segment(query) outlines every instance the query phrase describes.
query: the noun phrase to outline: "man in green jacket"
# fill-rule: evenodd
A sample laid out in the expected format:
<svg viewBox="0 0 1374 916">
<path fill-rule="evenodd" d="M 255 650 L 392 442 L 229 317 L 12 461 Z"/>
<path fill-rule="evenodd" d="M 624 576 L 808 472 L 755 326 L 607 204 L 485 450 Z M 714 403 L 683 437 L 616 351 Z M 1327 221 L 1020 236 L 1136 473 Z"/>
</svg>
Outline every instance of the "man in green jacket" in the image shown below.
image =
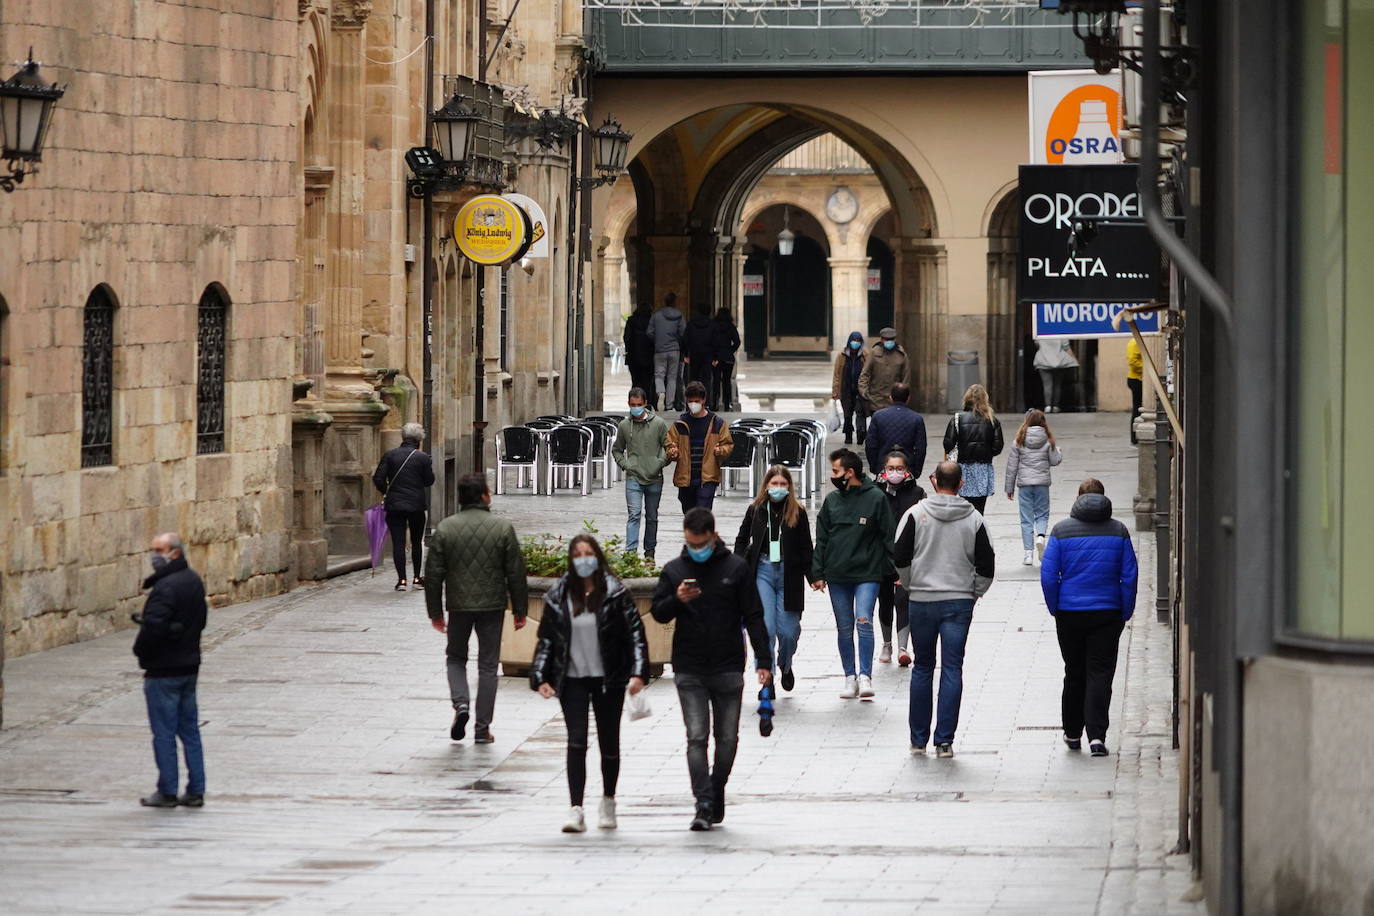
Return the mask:
<svg viewBox="0 0 1374 916">
<path fill-rule="evenodd" d="M 425 589 L 427 612 L 434 630 L 447 636 L 447 672 L 451 699 L 455 714 L 450 734 L 452 740 L 462 740 L 469 720 L 469 693 L 467 670 L 470 636 L 476 631 L 478 646 L 478 684 L 474 743 L 489 744 L 494 740 L 490 728 L 494 710 L 504 611 L 510 605 L 517 631 L 525 626 L 528 603 L 526 570 L 518 538 L 510 522 L 490 514 L 491 496 L 484 474 L 468 474 L 458 482 L 459 512 L 441 521 L 433 536 L 425 569 Z M 444 619 L 445 606 L 448 612 L 448 624 Z"/>
<path fill-rule="evenodd" d="M 643 388 L 635 387 L 628 392 L 628 404 L 630 417 L 621 421 L 612 450 L 613 458 L 625 474 L 626 484 L 627 523 L 625 541 L 625 550 L 636 551 L 639 545 L 641 515 L 644 519 L 643 553 L 651 562 L 655 555 L 658 521 L 658 511 L 664 485 L 663 470 L 671 461 L 667 451 L 668 428 L 666 422 L 654 413 L 648 405 L 648 397 Z"/>
<path fill-rule="evenodd" d="M 871 676 L 874 647 L 873 615 L 881 583 L 891 576 L 895 521 L 886 495 L 862 474 L 863 460 L 851 450 L 843 449 L 831 453 L 832 483 L 837 491 L 828 495 L 817 518 L 817 534 L 812 566 L 813 589 L 828 590 L 837 625 L 839 654 L 846 679 L 841 697 L 871 700 L 874 695 Z M 854 633 L 858 629 L 858 670 L 856 679 Z"/>
</svg>

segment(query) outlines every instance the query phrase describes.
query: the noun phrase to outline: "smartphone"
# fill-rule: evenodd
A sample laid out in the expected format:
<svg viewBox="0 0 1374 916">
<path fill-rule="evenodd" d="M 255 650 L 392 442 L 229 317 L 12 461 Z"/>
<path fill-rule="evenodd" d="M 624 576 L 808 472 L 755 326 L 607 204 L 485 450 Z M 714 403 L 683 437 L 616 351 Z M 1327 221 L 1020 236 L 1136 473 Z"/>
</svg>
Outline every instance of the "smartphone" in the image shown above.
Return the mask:
<svg viewBox="0 0 1374 916">
<path fill-rule="evenodd" d="M 697 588 L 697 580 L 694 578 L 683 578 L 682 583 L 686 585 L 690 588 Z"/>
</svg>

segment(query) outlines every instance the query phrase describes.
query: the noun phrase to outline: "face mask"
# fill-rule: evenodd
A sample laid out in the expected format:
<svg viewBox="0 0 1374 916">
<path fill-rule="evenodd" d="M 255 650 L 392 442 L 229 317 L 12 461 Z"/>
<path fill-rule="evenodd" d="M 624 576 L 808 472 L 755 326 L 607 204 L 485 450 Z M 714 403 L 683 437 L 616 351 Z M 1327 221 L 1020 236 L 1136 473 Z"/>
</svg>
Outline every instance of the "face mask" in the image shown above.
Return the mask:
<svg viewBox="0 0 1374 916">
<path fill-rule="evenodd" d="M 884 348 L 887 350 L 891 350 L 895 349 L 896 344 L 896 340 L 885 340 L 883 343 Z"/>
<path fill-rule="evenodd" d="M 903 482 L 910 476 L 908 472 L 900 470 L 889 470 L 884 473 L 884 478 L 886 482 L 893 485 L 897 485 Z"/>
<path fill-rule="evenodd" d="M 687 552 L 690 558 L 695 562 L 702 563 L 709 559 L 715 551 L 715 544 L 709 544 L 701 548 L 687 547 Z"/>
<path fill-rule="evenodd" d="M 688 408 L 691 413 L 695 415 L 702 413 L 704 409 L 704 402 L 688 402 Z"/>
<path fill-rule="evenodd" d="M 849 342 L 849 345 L 852 349 L 857 350 L 863 345 L 861 341 L 854 340 Z"/>
<path fill-rule="evenodd" d="M 630 407 L 629 411 L 632 417 L 639 418 L 643 416 L 646 411 L 645 407 L 640 406 L 638 407 Z"/>
<path fill-rule="evenodd" d="M 148 557 L 150 564 L 155 571 L 159 571 L 165 568 L 170 561 L 165 555 L 157 552 L 149 552 Z"/>
<path fill-rule="evenodd" d="M 593 555 L 589 556 L 584 555 L 571 558 L 571 562 L 574 572 L 581 577 L 588 577 L 598 569 L 599 561 L 597 557 Z"/>
<path fill-rule="evenodd" d="M 789 493 L 789 489 L 785 487 L 770 487 L 767 492 L 771 500 L 775 502 L 783 501 Z"/>
<path fill-rule="evenodd" d="M 842 491 L 846 489 L 846 482 L 847 478 L 844 476 L 830 477 L 832 485 L 838 490 Z"/>
</svg>

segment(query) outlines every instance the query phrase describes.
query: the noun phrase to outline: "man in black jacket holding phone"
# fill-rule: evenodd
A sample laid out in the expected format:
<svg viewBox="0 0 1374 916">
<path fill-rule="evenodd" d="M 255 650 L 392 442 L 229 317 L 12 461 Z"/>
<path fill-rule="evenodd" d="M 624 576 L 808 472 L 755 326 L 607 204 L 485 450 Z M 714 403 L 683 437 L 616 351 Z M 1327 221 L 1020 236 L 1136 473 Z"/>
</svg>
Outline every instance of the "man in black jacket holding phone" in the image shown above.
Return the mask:
<svg viewBox="0 0 1374 916">
<path fill-rule="evenodd" d="M 724 820 L 725 790 L 737 750 L 746 655 L 739 631 L 746 629 L 756 658 L 758 680 L 763 686 L 771 683 L 772 656 L 762 608 L 749 565 L 725 546 L 715 530 L 715 519 L 710 511 L 699 507 L 689 510 L 684 517 L 684 552 L 664 567 L 653 599 L 652 616 L 661 623 L 676 621 L 672 652 L 672 666 L 687 733 L 687 762 L 697 809 L 689 829 L 705 832 Z M 713 767 L 708 766 L 707 747 L 712 730 L 716 740 Z"/>
</svg>

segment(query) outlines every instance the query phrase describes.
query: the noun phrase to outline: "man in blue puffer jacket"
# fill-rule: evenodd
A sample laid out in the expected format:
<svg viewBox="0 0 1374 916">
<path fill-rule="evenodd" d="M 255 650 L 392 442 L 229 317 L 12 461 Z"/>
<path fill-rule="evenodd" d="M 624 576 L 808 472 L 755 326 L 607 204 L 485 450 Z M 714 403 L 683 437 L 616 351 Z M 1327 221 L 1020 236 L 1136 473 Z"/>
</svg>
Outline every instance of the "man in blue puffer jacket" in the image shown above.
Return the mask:
<svg viewBox="0 0 1374 916">
<path fill-rule="evenodd" d="M 1101 482 L 1090 477 L 1080 485 L 1070 519 L 1057 523 L 1050 533 L 1041 568 L 1041 583 L 1048 612 L 1054 617 L 1065 670 L 1062 703 L 1063 739 L 1070 750 L 1079 750 L 1085 723 L 1092 756 L 1107 756 L 1105 739 L 1120 635 L 1134 611 L 1138 577 L 1136 557 L 1127 527 L 1112 517 L 1112 505 Z"/>
</svg>

